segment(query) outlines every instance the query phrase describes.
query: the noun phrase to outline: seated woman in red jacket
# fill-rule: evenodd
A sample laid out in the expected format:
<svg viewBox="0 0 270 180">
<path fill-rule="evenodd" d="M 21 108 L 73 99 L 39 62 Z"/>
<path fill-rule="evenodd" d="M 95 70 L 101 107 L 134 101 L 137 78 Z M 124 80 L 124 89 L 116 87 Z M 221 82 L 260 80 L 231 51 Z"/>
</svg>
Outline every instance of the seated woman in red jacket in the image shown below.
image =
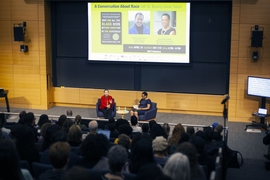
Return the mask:
<svg viewBox="0 0 270 180">
<path fill-rule="evenodd" d="M 112 96 L 109 95 L 109 90 L 107 89 L 104 90 L 104 94 L 101 98 L 99 109 L 103 112 L 103 115 L 105 119 L 108 119 L 112 117 L 112 108 L 114 104 L 114 102 Z"/>
</svg>

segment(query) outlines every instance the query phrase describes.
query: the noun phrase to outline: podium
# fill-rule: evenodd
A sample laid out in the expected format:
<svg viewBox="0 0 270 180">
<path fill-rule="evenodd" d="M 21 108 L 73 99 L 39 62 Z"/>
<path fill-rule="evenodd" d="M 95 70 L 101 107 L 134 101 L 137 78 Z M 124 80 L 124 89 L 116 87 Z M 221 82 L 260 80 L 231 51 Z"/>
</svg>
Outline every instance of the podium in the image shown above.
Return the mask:
<svg viewBox="0 0 270 180">
<path fill-rule="evenodd" d="M 6 104 L 7 112 L 10 112 L 10 110 L 8 98 L 8 90 L 4 90 L 3 92 L 0 92 L 0 97 L 4 97 L 5 99 Z"/>
</svg>

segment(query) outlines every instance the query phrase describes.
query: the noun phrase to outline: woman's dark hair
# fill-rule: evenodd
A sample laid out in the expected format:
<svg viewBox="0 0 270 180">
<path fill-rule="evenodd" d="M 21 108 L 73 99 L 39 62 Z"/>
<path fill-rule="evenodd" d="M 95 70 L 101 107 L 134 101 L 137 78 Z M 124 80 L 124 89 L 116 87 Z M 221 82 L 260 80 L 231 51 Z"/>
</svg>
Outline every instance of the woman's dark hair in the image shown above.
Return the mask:
<svg viewBox="0 0 270 180">
<path fill-rule="evenodd" d="M 181 144 L 180 144 L 177 150 L 177 152 L 179 152 L 187 156 L 189 160 L 190 166 L 190 170 L 191 178 L 195 178 L 202 177 L 201 171 L 199 170 L 199 166 L 197 158 L 197 151 L 195 146 L 189 142 L 185 142 Z"/>
<path fill-rule="evenodd" d="M 52 143 L 52 137 L 54 134 L 55 133 L 60 130 L 60 127 L 57 125 L 52 125 L 48 127 L 47 126 L 46 132 L 43 134 L 45 134 L 43 138 L 44 141 L 42 142 L 40 148 L 41 146 L 40 151 L 42 152 L 49 148 Z"/>
<path fill-rule="evenodd" d="M 149 124 L 150 132 L 152 127 L 152 126 L 157 123 L 156 122 L 155 120 L 151 120 L 150 122 L 149 120 Z"/>
<path fill-rule="evenodd" d="M 152 139 L 154 139 L 158 136 L 163 136 L 166 140 L 168 137 L 168 136 L 166 132 L 164 130 L 160 124 L 153 124 L 150 132 L 151 135 L 150 135 Z"/>
<path fill-rule="evenodd" d="M 143 165 L 140 169 L 137 175 L 137 180 L 149 180 L 156 179 L 161 176 L 163 175 L 162 169 L 159 167 L 158 167 L 156 163 L 148 163 L 150 164 Z"/>
<path fill-rule="evenodd" d="M 63 114 L 63 115 L 60 116 L 58 120 L 58 123 L 57 124 L 61 127 L 62 127 L 64 123 L 67 118 L 67 116 Z"/>
<path fill-rule="evenodd" d="M 5 163 L 1 166 L 0 171 L 0 179 L 2 180 L 17 179 L 21 179 L 21 173 L 19 161 L 19 156 L 14 143 L 12 140 L 1 140 L 0 143 L 0 159 L 1 163 Z"/>
<path fill-rule="evenodd" d="M 179 137 L 178 145 L 179 145 L 184 142 L 189 142 L 190 138 L 189 134 L 185 132 L 183 134 L 182 132 L 180 139 Z"/>
<path fill-rule="evenodd" d="M 35 119 L 35 117 L 33 113 L 32 112 L 28 112 L 24 117 L 24 124 L 31 125 L 32 125 L 32 124 Z"/>
<path fill-rule="evenodd" d="M 75 118 L 75 122 L 78 126 L 81 122 L 82 117 L 79 115 L 78 114 Z"/>
<path fill-rule="evenodd" d="M 130 136 L 133 130 L 131 126 L 128 124 L 123 124 L 119 126 L 118 130 L 119 134 L 125 134 L 129 136 Z"/>
<path fill-rule="evenodd" d="M 86 138 L 83 141 L 80 147 L 81 153 L 82 151 L 82 156 L 87 160 L 93 162 L 98 162 L 101 158 L 102 157 L 107 155 L 110 143 L 109 142 L 105 135 L 101 134 L 88 134 Z"/>
<path fill-rule="evenodd" d="M 62 130 L 67 133 L 69 132 L 69 129 L 74 123 L 71 119 L 67 118 L 64 123 L 62 127 Z"/>
<path fill-rule="evenodd" d="M 38 124 L 39 128 L 41 128 L 43 124 L 50 122 L 48 115 L 44 114 L 42 114 L 39 119 Z"/>
<path fill-rule="evenodd" d="M 30 127 L 25 125 L 20 125 L 17 130 L 15 134 L 14 133 L 14 137 L 16 140 L 16 147 L 18 151 L 21 160 L 26 160 L 30 163 L 39 161 L 39 154 L 35 144 L 35 139 L 34 134 Z"/>
<path fill-rule="evenodd" d="M 146 134 L 139 134 L 134 136 L 131 146 L 131 157 L 129 167 L 129 172 L 137 174 L 139 171 L 141 166 L 150 163 L 155 163 L 152 146 L 151 138 L 149 139 Z"/>
</svg>

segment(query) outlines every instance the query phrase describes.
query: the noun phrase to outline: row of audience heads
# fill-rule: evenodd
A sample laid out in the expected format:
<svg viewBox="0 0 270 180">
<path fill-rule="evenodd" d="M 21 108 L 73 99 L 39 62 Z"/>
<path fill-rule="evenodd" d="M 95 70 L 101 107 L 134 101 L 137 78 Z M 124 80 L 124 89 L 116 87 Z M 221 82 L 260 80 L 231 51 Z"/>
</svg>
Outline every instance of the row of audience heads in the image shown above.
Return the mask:
<svg viewBox="0 0 270 180">
<path fill-rule="evenodd" d="M 131 155 L 129 170 L 133 173 L 139 173 L 141 165 L 155 163 L 153 157 L 153 153 L 160 152 L 165 152 L 168 144 L 181 144 L 176 152 L 181 152 L 172 155 L 168 161 L 164 168 L 164 173 L 169 175 L 172 177 L 175 175 L 179 176 L 179 174 L 173 170 L 177 167 L 178 173 L 182 168 L 187 173 L 180 174 L 188 178 L 190 175 L 189 171 L 195 166 L 197 166 L 196 157 L 196 146 L 198 149 L 198 144 L 204 145 L 200 138 L 207 141 L 213 129 L 211 128 L 206 128 L 204 132 L 198 131 L 196 134 L 199 138 L 197 146 L 191 145 L 188 140 L 195 132 L 194 128 L 188 127 L 186 132 L 190 135 L 186 136 L 184 127 L 180 124 L 176 125 L 168 142 L 167 139 L 170 132 L 168 124 L 159 125 L 154 121 L 150 121 L 149 124 L 143 124 L 142 129 L 147 133 L 149 128 L 151 137 L 146 133 L 138 134 L 134 136 L 131 143 L 128 135 L 131 134 L 128 121 L 121 119 L 116 120 L 110 119 L 108 124 L 114 124 L 115 128 L 121 132 L 121 127 L 123 131 L 119 137 L 118 144 L 123 146 L 116 146 L 110 149 L 109 154 L 108 152 L 110 145 L 109 141 L 103 134 L 89 134 L 80 146 L 82 156 L 90 161 L 95 161 L 108 154 L 110 168 L 112 172 L 117 172 L 124 166 L 122 162 L 126 162 L 128 155 L 126 150 L 130 148 L 132 156 Z M 55 168 L 59 168 L 68 161 L 68 155 L 70 151 L 69 145 L 66 143 L 68 139 L 66 132 L 62 131 L 60 125 L 53 125 L 50 123 L 46 123 L 46 125 L 41 128 L 47 127 L 44 136 L 43 150 L 50 148 L 50 159 L 54 158 L 51 162 Z M 17 141 L 29 141 L 34 139 L 29 132 L 27 137 L 23 133 L 27 132 L 28 127 L 20 124 L 13 127 L 12 135 L 16 137 Z M 34 116 L 30 113 L 26 113 L 23 119 L 25 124 L 31 124 L 30 118 L 34 121 Z M 58 152 L 53 154 L 55 147 L 62 146 L 63 148 L 62 152 L 58 147 Z M 6 153 L 0 153 L 2 158 L 4 158 L 2 154 L 8 153 L 7 149 L 3 148 L 0 152 L 4 151 Z M 1 148 L 4 147 L 10 149 L 12 145 L 0 145 Z M 135 121 L 132 116 L 132 125 L 135 125 Z M 72 127 L 79 129 L 77 125 L 72 125 Z M 10 143 L 6 141 L 1 141 L 1 143 Z M 91 122 L 96 122 L 91 120 L 89 127 L 91 127 Z M 182 163 L 178 163 L 180 159 Z M 113 153 L 120 153 L 117 155 Z M 117 165 L 113 164 L 117 162 Z M 10 156 L 4 155 L 6 157 Z M 110 156 L 115 158 L 110 158 Z"/>
</svg>

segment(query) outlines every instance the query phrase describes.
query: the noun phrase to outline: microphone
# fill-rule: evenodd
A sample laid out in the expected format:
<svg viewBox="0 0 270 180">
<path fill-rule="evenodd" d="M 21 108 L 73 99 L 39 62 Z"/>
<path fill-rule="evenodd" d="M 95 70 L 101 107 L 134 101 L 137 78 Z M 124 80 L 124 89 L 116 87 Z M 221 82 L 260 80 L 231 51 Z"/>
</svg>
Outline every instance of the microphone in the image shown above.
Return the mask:
<svg viewBox="0 0 270 180">
<path fill-rule="evenodd" d="M 221 104 L 225 104 L 230 98 L 231 97 L 227 94 L 226 94 L 224 99 L 222 100 Z"/>
</svg>

